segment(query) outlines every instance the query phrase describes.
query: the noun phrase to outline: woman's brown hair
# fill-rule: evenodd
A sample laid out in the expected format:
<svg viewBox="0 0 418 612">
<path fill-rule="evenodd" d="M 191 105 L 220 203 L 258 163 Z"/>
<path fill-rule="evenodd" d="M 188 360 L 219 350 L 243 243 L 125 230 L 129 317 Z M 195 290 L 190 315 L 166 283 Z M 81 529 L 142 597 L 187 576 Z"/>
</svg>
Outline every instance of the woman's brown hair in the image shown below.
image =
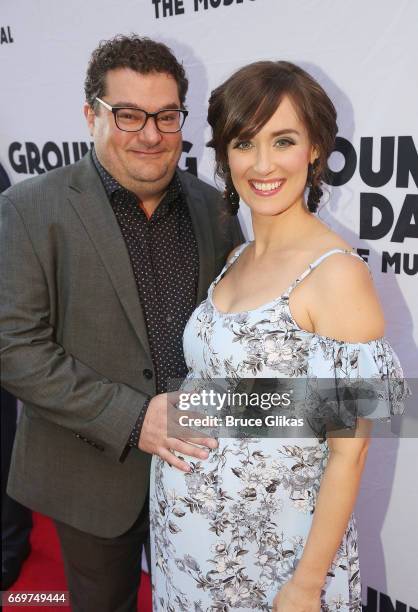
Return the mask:
<svg viewBox="0 0 418 612">
<path fill-rule="evenodd" d="M 316 212 L 322 191 L 320 187 L 326 175 L 328 158 L 333 151 L 337 132 L 336 111 L 332 102 L 318 82 L 300 67 L 285 61 L 260 61 L 245 66 L 237 71 L 211 93 L 208 112 L 208 122 L 212 129 L 212 138 L 206 145 L 215 149 L 216 174 L 225 181 L 226 193 L 234 191 L 228 165 L 227 146 L 235 137 L 250 139 L 265 125 L 275 112 L 284 96 L 289 96 L 300 118 L 307 130 L 311 143 L 318 151 L 318 159 L 310 168 L 308 176 L 310 191 L 308 205 L 310 212 Z"/>
</svg>

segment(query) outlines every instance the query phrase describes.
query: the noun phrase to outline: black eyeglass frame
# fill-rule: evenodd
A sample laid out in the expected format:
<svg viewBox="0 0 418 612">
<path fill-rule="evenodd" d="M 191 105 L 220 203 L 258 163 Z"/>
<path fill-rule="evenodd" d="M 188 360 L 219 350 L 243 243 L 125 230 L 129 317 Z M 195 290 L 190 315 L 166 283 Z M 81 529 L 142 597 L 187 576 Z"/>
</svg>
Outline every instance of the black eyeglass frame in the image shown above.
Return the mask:
<svg viewBox="0 0 418 612">
<path fill-rule="evenodd" d="M 144 129 L 147 122 L 150 117 L 154 118 L 154 122 L 157 129 L 162 133 L 169 133 L 167 134 L 177 133 L 181 130 L 189 113 L 188 110 L 180 108 L 173 108 L 161 109 L 156 112 L 148 112 L 143 109 L 136 107 L 113 106 L 98 97 L 94 98 L 113 114 L 116 126 L 119 130 L 130 133 L 141 131 Z M 119 110 L 137 110 L 143 112 L 145 115 L 145 121 L 141 128 L 133 130 L 128 130 L 121 128 L 118 124 L 116 115 Z M 174 131 L 168 131 L 161 130 L 156 121 L 156 116 L 167 111 L 176 111 L 181 113 L 182 119 L 180 127 Z"/>
</svg>

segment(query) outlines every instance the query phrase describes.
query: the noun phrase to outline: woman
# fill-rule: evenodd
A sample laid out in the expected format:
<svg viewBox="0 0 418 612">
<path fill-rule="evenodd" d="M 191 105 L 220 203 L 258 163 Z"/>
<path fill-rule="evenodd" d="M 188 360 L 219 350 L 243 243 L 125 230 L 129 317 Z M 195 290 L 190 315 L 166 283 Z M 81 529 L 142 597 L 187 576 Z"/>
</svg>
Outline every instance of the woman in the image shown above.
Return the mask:
<svg viewBox="0 0 418 612">
<path fill-rule="evenodd" d="M 188 379 L 303 378 L 355 379 L 392 377 L 393 392 L 399 380 L 397 399 L 393 405 L 379 403 L 378 417 L 401 411 L 402 386 L 400 364 L 383 336 L 384 318 L 365 262 L 352 251 L 349 245 L 314 216 L 322 193 L 321 185 L 337 132 L 335 108 L 321 87 L 304 71 L 288 62 L 258 62 L 242 68 L 211 94 L 208 117 L 218 173 L 225 181 L 225 197 L 236 213 L 241 197 L 251 210 L 255 241 L 243 244 L 232 253 L 222 273 L 212 283 L 207 298 L 191 316 L 184 334 L 185 357 L 190 371 Z M 154 610 L 210 612 L 256 610 L 282 612 L 361 611 L 357 534 L 352 513 L 367 453 L 370 419 L 357 418 L 355 436 L 341 437 L 219 439 L 219 445 L 206 460 L 191 462 L 190 474 L 175 470 L 158 458 L 154 459 L 151 486 L 151 524 L 154 561 Z"/>
</svg>

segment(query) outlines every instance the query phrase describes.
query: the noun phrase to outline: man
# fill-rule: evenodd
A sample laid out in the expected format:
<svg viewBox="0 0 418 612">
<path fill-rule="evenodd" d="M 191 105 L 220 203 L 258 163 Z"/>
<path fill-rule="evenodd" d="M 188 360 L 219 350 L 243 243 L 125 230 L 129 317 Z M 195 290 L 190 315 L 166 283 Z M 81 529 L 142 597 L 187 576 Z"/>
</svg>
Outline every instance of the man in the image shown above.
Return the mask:
<svg viewBox="0 0 418 612">
<path fill-rule="evenodd" d="M 216 190 L 176 168 L 182 149 L 181 128 L 187 112 L 183 107 L 188 84 L 182 67 L 164 45 L 134 36 L 120 36 L 101 44 L 93 53 L 87 72 L 85 114 L 95 149 L 80 162 L 17 185 L 1 196 L 2 231 L 1 316 L 3 385 L 25 403 L 18 429 L 9 480 L 9 494 L 20 502 L 55 519 L 63 551 L 73 610 L 87 612 L 135 611 L 142 545 L 147 537 L 147 496 L 150 459 L 153 452 L 181 470 L 187 467 L 172 451 L 203 458 L 208 455 L 202 447 L 215 445 L 212 439 L 197 439 L 199 447 L 167 436 L 167 380 L 186 374 L 182 351 L 182 331 L 192 310 L 203 298 L 210 282 L 218 272 L 231 248 L 243 240 L 238 224 L 227 214 Z"/>
<path fill-rule="evenodd" d="M 8 477 L 11 456 L 16 427 L 17 413 L 17 403 L 14 397 L 1 388 L 1 528 L 2 562 L 1 590 L 8 590 L 18 578 L 23 564 L 30 552 L 30 535 L 32 524 L 32 516 L 30 510 L 9 497 L 6 492 L 6 485 Z"/>
<path fill-rule="evenodd" d="M 17 414 L 17 403 L 15 398 L 1 387 L 1 514 L 2 573 L 1 582 L 1 590 L 8 590 L 19 576 L 21 568 L 30 551 L 30 533 L 32 525 L 32 518 L 31 511 L 9 497 L 6 492 L 6 486 L 16 428 Z M 0 163 L 0 193 L 10 187 L 10 179 Z"/>
</svg>

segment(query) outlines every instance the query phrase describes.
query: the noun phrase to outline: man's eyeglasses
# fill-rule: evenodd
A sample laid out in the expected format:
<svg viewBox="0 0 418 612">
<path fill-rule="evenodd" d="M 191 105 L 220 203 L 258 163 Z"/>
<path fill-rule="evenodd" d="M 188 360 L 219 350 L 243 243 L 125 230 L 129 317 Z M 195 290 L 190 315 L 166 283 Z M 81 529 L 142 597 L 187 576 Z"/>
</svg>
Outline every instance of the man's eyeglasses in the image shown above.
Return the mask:
<svg viewBox="0 0 418 612">
<path fill-rule="evenodd" d="M 189 111 L 182 109 L 163 109 L 153 113 L 150 113 L 138 108 L 120 107 L 111 105 L 97 97 L 95 99 L 114 115 L 116 125 L 121 131 L 132 132 L 141 131 L 145 126 L 149 118 L 153 118 L 156 126 L 159 131 L 163 133 L 175 133 L 181 130 Z"/>
</svg>

